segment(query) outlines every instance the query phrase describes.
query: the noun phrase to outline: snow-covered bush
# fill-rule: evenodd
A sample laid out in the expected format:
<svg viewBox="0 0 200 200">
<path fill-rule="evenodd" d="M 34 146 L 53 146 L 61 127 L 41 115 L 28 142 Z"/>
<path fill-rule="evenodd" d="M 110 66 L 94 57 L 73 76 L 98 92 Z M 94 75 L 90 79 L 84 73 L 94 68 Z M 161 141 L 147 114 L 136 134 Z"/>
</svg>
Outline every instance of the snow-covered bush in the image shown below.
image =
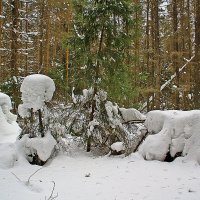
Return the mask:
<svg viewBox="0 0 200 200">
<path fill-rule="evenodd" d="M 132 110 L 121 108 L 121 110 L 117 104 L 107 100 L 107 93 L 101 90 L 94 92 L 93 87 L 88 90 L 83 90 L 83 95 L 75 95 L 72 91 L 72 96 L 74 107 L 72 108 L 73 112 L 69 115 L 69 119 L 67 123 L 68 133 L 80 136 L 82 136 L 87 146 L 87 151 L 90 151 L 90 145 L 96 146 L 103 146 L 109 150 L 111 150 L 111 145 L 116 142 L 122 142 L 125 148 L 125 153 L 128 155 L 136 149 L 138 144 L 143 137 L 146 133 L 144 126 L 143 129 L 136 125 L 133 125 L 131 129 L 125 122 L 133 120 L 133 116 L 137 117 L 137 120 L 143 120 L 144 116 L 137 111 L 133 109 Z"/>
<path fill-rule="evenodd" d="M 49 133 L 48 126 L 46 118 L 48 117 L 46 114 L 48 109 L 45 103 L 50 101 L 52 99 L 55 89 L 55 85 L 53 80 L 49 77 L 44 75 L 38 74 L 33 74 L 25 77 L 22 83 L 20 90 L 22 93 L 22 104 L 19 105 L 18 110 L 19 114 L 24 120 L 22 124 L 23 128 L 21 137 L 26 137 L 25 148 L 26 155 L 30 162 L 37 164 L 40 164 L 46 161 L 50 156 L 52 152 L 55 147 L 56 141 Z M 24 134 L 28 134 L 28 136 Z"/>
<path fill-rule="evenodd" d="M 165 160 L 167 154 L 170 153 L 171 157 L 176 157 L 176 155 L 180 155 L 184 156 L 188 159 L 194 159 L 200 163 L 200 133 L 199 135 L 200 125 L 199 123 L 200 119 L 200 110 L 186 111 L 178 111 L 172 110 L 170 111 L 152 111 L 147 114 L 147 119 L 145 123 L 147 128 L 153 135 L 149 135 L 141 146 L 139 151 L 145 159 L 150 160 L 158 160 L 162 161 Z"/>
</svg>

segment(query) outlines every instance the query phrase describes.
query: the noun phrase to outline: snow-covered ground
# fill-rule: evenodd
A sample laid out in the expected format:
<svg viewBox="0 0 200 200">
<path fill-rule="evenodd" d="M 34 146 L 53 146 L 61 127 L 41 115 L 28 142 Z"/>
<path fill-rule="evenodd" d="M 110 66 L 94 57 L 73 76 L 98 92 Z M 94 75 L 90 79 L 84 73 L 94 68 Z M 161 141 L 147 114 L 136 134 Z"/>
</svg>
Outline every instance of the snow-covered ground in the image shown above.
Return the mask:
<svg viewBox="0 0 200 200">
<path fill-rule="evenodd" d="M 180 159 L 170 163 L 155 161 L 145 161 L 137 154 L 132 154 L 131 156 L 124 158 L 120 156 L 114 157 L 105 156 L 103 157 L 97 157 L 82 151 L 75 150 L 65 154 L 61 154 L 49 162 L 40 170 L 30 178 L 29 185 L 27 182 L 31 174 L 41 167 L 28 164 L 22 157 L 18 161 L 13 168 L 7 169 L 0 169 L 0 199 L 3 200 L 40 200 L 48 199 L 51 194 L 53 186 L 53 180 L 55 183 L 54 196 L 58 194 L 57 200 L 140 200 L 144 199 L 151 200 L 171 200 L 175 199 L 188 200 L 200 200 L 200 168 L 198 164 L 191 161 L 184 164 Z"/>
<path fill-rule="evenodd" d="M 0 93 L 0 200 L 106 200 L 178 200 L 200 200 L 200 144 L 199 129 L 200 111 L 181 112 L 177 111 L 153 111 L 148 114 L 145 124 L 148 129 L 154 135 L 149 135 L 141 146 L 139 152 L 126 157 L 122 156 L 106 156 L 100 157 L 91 153 L 86 153 L 84 149 L 78 146 L 76 142 L 72 142 L 69 146 L 67 152 L 61 153 L 49 161 L 42 167 L 29 164 L 25 157 L 24 147 L 30 147 L 29 143 L 35 148 L 39 145 L 40 149 L 48 158 L 50 154 L 46 152 L 47 148 L 42 146 L 46 142 L 47 136 L 39 140 L 37 138 L 31 139 L 25 143 L 26 135 L 19 141 L 15 142 L 17 137 L 20 133 L 20 129 L 16 122 L 16 116 L 10 113 L 11 105 L 10 99 L 7 95 Z M 151 159 L 164 160 L 168 150 L 173 155 L 183 151 L 185 157 L 180 157 L 170 163 L 157 161 Z M 124 149 L 122 143 L 119 142 L 112 146 L 113 150 L 119 151 Z M 130 112 L 127 116 L 126 110 L 122 110 L 122 114 L 125 118 L 130 120 Z M 148 159 L 153 161 L 146 161 L 144 158 Z"/>
</svg>

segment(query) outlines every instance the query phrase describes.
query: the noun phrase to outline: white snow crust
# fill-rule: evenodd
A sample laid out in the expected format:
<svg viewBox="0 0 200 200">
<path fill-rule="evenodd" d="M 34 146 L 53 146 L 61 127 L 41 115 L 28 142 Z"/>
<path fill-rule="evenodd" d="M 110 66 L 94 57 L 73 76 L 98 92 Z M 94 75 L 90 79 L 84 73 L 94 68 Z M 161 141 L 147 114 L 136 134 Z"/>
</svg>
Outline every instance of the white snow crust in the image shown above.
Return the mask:
<svg viewBox="0 0 200 200">
<path fill-rule="evenodd" d="M 15 147 L 16 146 L 12 143 L 4 143 L 2 144 L 1 142 L 0 147 L 0 168 L 4 168 L 5 169 L 13 167 L 18 157 L 17 154 Z"/>
<path fill-rule="evenodd" d="M 54 82 L 50 77 L 40 74 L 34 74 L 26 77 L 25 78 L 22 83 L 20 90 L 22 93 L 22 98 L 23 104 L 19 105 L 18 110 L 20 116 L 25 117 L 29 117 L 29 113 L 28 110 L 32 108 L 34 112 L 42 108 L 43 107 L 45 102 L 49 102 L 52 99 L 54 91 L 55 91 L 55 86 Z"/>
<path fill-rule="evenodd" d="M 161 161 L 165 159 L 166 155 L 169 151 L 172 157 L 173 157 L 178 153 L 182 152 L 182 155 L 186 157 L 186 159 L 195 159 L 200 165 L 200 110 L 184 111 L 178 111 L 172 110 L 170 111 L 152 111 L 147 114 L 147 119 L 145 124 L 149 132 L 154 135 L 149 135 L 141 146 L 139 151 L 144 158 L 148 160 L 159 160 Z"/>
</svg>

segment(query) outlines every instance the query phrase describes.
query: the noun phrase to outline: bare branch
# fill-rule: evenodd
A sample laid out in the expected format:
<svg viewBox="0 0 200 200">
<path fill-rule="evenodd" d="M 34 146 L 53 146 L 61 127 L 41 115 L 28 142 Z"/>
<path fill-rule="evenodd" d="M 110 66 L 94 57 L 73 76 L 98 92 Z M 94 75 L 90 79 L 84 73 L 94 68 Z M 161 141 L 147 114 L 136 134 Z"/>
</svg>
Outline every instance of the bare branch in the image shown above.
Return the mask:
<svg viewBox="0 0 200 200">
<path fill-rule="evenodd" d="M 32 176 L 36 174 L 38 171 L 42 169 L 43 168 L 39 168 L 39 169 L 34 172 L 34 173 L 30 175 L 26 183 L 26 185 L 29 185 L 30 184 L 30 180 Z"/>
<path fill-rule="evenodd" d="M 48 199 L 45 197 L 45 200 L 52 200 L 56 199 L 58 196 L 58 192 L 54 197 L 53 195 L 55 188 L 55 182 L 53 181 L 52 180 L 53 186 L 50 196 L 49 195 Z"/>
<path fill-rule="evenodd" d="M 12 172 L 11 172 L 16 178 L 18 181 L 22 182 L 20 178 L 18 177 L 17 176 L 17 175 Z"/>
</svg>

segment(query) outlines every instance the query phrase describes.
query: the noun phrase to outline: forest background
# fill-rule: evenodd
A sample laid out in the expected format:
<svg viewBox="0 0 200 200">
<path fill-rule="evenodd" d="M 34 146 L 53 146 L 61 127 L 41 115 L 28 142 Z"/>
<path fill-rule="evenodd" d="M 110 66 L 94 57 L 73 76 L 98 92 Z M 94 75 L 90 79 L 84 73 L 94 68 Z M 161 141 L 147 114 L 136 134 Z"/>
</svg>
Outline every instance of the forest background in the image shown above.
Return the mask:
<svg viewBox="0 0 200 200">
<path fill-rule="evenodd" d="M 196 109 L 200 107 L 200 6 L 200 0 L 167 0 L 163 1 L 157 0 L 80 0 L 0 0 L 0 91 L 4 92 L 11 96 L 15 110 L 20 102 L 20 93 L 19 88 L 24 77 L 30 74 L 39 73 L 45 74 L 53 78 L 56 84 L 56 91 L 55 100 L 68 102 L 74 86 L 76 94 L 81 93 L 83 89 L 91 87 L 104 89 L 112 100 L 123 106 L 129 107 L 133 106 L 147 111 L 155 109 L 180 109 L 185 110 Z"/>
</svg>

